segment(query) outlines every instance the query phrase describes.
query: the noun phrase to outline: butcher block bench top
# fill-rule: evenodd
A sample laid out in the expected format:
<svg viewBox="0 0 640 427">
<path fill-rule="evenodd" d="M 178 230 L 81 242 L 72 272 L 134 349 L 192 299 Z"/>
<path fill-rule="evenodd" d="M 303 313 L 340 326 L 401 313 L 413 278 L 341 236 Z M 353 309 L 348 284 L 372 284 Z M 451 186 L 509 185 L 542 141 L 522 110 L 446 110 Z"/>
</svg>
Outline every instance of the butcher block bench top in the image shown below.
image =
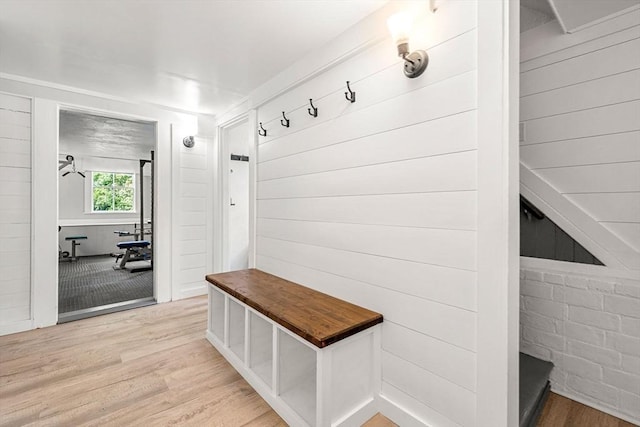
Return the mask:
<svg viewBox="0 0 640 427">
<path fill-rule="evenodd" d="M 249 269 L 224 273 L 207 275 L 206 280 L 223 291 L 229 294 L 299 336 L 318 347 L 322 348 L 362 331 L 383 321 L 383 315 L 331 296 L 256 269 Z"/>
</svg>

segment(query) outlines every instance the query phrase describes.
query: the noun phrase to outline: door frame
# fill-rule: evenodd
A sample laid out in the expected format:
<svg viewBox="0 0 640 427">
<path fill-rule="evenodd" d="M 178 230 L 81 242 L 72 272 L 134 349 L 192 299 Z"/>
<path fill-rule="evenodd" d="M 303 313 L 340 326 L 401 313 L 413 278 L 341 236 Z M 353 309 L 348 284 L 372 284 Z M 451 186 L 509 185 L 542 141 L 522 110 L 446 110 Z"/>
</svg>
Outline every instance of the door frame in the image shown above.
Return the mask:
<svg viewBox="0 0 640 427">
<path fill-rule="evenodd" d="M 32 210 L 33 226 L 43 244 L 35 244 L 32 253 L 35 264 L 32 268 L 32 286 L 34 297 L 32 312 L 35 327 L 49 326 L 58 323 L 58 293 L 59 289 L 58 276 L 58 257 L 57 253 L 58 241 L 57 225 L 59 221 L 59 175 L 57 165 L 59 154 L 59 128 L 60 112 L 64 110 L 98 114 L 106 117 L 151 123 L 155 126 L 155 140 L 154 144 L 156 155 L 159 150 L 159 122 L 157 118 L 148 117 L 64 102 L 35 98 L 35 110 L 43 116 L 34 121 L 33 147 L 34 153 L 38 153 L 32 161 L 34 172 L 32 186 Z M 154 230 L 154 257 L 158 255 L 157 245 L 158 235 L 162 241 L 170 239 L 168 234 L 155 225 Z M 157 223 L 158 201 L 164 197 L 158 190 L 157 182 L 154 182 L 154 223 Z M 153 298 L 158 300 L 158 270 L 153 270 Z M 38 200 L 43 205 L 48 204 L 48 209 L 38 209 Z M 49 226 L 55 221 L 56 228 Z M 157 177 L 157 162 L 154 166 Z M 55 203 L 51 203 L 51 198 L 55 198 Z M 35 215 L 36 210 L 40 211 L 39 215 Z M 56 208 L 50 209 L 53 204 Z"/>
<path fill-rule="evenodd" d="M 214 188 L 214 204 L 216 214 L 214 224 L 214 272 L 229 271 L 229 234 L 228 230 L 229 222 L 229 182 L 227 170 L 230 166 L 229 152 L 225 139 L 227 130 L 244 122 L 247 122 L 247 138 L 249 150 L 249 233 L 248 260 L 248 268 L 256 268 L 256 243 L 255 228 L 257 203 L 256 196 L 257 168 L 257 139 L 255 129 L 256 110 L 249 110 L 217 125 L 216 149 L 217 159 L 214 163 L 216 167 L 214 174 L 216 181 Z"/>
</svg>

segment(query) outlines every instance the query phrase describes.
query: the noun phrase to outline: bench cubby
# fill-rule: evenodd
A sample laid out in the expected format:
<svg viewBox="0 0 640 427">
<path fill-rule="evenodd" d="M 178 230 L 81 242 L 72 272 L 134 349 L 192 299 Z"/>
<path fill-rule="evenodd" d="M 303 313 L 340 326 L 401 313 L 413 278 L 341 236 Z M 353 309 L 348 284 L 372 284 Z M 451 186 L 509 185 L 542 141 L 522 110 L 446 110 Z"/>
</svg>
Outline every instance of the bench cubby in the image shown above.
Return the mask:
<svg viewBox="0 0 640 427">
<path fill-rule="evenodd" d="M 376 413 L 375 396 L 379 394 L 380 382 L 380 329 L 382 315 L 258 270 L 252 269 L 206 276 L 209 283 L 209 315 L 207 339 L 278 413 L 291 426 L 311 427 L 360 425 Z"/>
</svg>

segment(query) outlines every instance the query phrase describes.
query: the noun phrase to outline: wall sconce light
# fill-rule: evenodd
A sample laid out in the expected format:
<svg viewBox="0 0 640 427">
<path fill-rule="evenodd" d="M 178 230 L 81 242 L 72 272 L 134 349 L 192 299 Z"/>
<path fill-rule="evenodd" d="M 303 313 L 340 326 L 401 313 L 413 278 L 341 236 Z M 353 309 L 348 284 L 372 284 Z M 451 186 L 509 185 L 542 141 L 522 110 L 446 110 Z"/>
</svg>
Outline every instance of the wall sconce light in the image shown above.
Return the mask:
<svg viewBox="0 0 640 427">
<path fill-rule="evenodd" d="M 187 136 L 183 138 L 183 145 L 188 148 L 192 148 L 195 144 L 195 140 L 194 136 Z"/>
<path fill-rule="evenodd" d="M 398 55 L 404 59 L 404 74 L 409 78 L 415 78 L 421 75 L 427 67 L 429 59 L 426 51 L 420 49 L 409 53 L 409 34 L 411 30 L 412 20 L 408 14 L 400 12 L 395 14 L 388 18 L 387 24 L 392 37 L 397 46 Z"/>
</svg>

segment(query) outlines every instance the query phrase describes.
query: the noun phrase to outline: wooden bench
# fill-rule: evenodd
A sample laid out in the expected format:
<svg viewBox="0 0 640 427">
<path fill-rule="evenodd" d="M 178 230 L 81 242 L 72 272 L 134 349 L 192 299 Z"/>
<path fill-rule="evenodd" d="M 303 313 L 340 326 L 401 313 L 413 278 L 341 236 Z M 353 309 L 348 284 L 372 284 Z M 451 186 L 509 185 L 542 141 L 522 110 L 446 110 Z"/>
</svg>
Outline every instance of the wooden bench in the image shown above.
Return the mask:
<svg viewBox="0 0 640 427">
<path fill-rule="evenodd" d="M 360 425 L 376 413 L 374 400 L 380 389 L 380 324 L 383 320 L 382 315 L 331 296 L 255 269 L 207 275 L 209 285 L 209 316 L 207 338 L 270 405 L 292 426 L 323 426 Z"/>
</svg>

